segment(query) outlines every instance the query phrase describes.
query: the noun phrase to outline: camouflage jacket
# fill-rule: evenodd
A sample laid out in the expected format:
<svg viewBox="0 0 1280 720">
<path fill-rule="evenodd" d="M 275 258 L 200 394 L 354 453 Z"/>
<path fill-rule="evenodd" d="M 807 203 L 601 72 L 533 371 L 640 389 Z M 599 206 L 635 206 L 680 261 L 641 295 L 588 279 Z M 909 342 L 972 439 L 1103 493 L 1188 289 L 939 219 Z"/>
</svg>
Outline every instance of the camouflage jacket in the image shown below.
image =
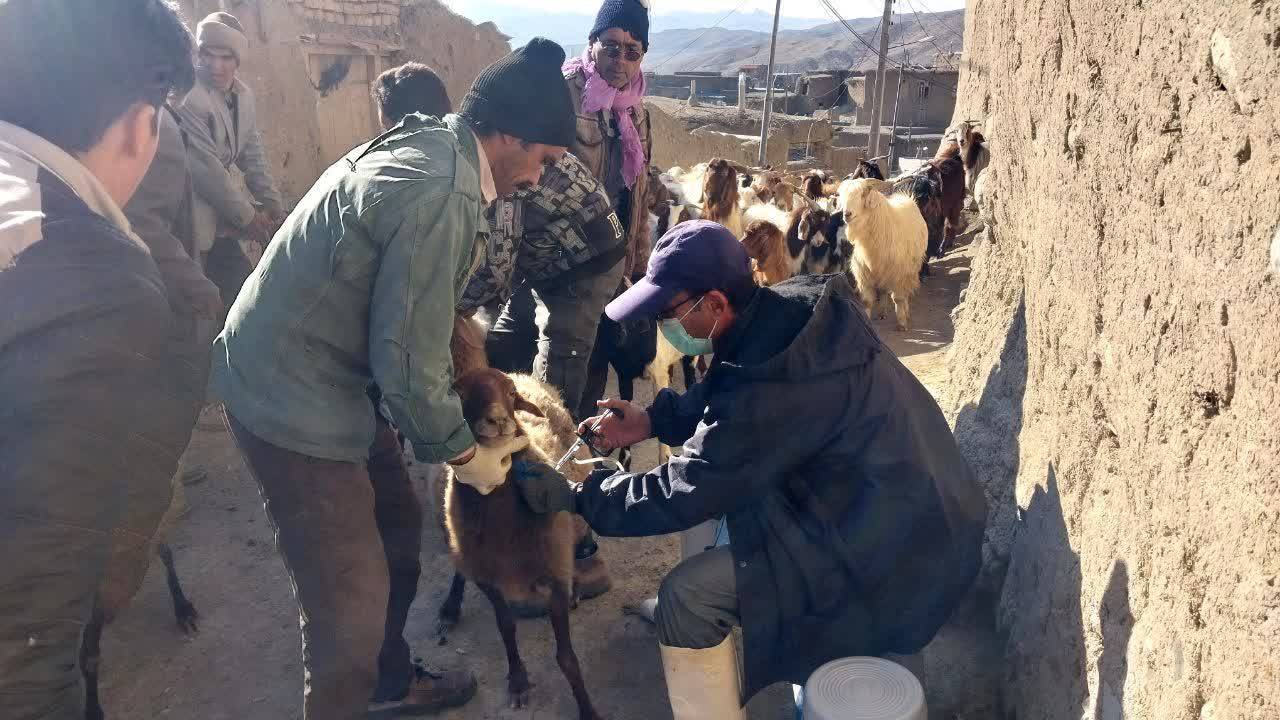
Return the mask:
<svg viewBox="0 0 1280 720">
<path fill-rule="evenodd" d="M 491 302 L 503 303 L 509 298 L 515 284 L 525 282 L 537 286 L 552 282 L 559 284 L 608 270 L 624 257 L 626 246 L 622 224 L 611 207 L 603 186 L 575 156 L 566 153 L 555 165 L 546 168 L 538 185 L 499 199 L 489 210 L 490 233 L 487 261 L 471 278 L 458 309 L 466 313 Z"/>
</svg>

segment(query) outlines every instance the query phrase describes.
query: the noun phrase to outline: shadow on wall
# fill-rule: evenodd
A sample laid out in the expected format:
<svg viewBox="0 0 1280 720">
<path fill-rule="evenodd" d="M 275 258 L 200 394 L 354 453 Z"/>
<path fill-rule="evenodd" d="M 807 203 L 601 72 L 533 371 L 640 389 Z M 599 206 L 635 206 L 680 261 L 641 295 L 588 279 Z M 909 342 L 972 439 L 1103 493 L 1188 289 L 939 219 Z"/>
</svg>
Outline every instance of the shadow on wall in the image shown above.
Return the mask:
<svg viewBox="0 0 1280 720">
<path fill-rule="evenodd" d="M 1016 483 L 1019 469 L 1019 437 L 1023 422 L 1023 403 L 1027 380 L 1026 298 L 1020 298 L 1010 323 L 997 365 L 988 378 L 979 401 L 963 408 L 957 416 L 954 431 L 958 445 L 977 475 L 987 495 L 988 514 L 982 571 L 977 582 L 978 592 L 994 606 L 1001 590 L 1017 523 Z"/>
<path fill-rule="evenodd" d="M 1102 635 L 1103 651 L 1098 664 L 1097 695 L 1094 720 L 1124 720 L 1124 692 L 1127 675 L 1127 653 L 1134 622 L 1129 603 L 1129 578 L 1126 563 L 1119 559 L 1114 565 L 1108 585 L 1099 609 L 1100 630 Z"/>
<path fill-rule="evenodd" d="M 1006 670 L 1003 691 L 1003 717 L 1022 720 L 1075 720 L 1082 716 L 1088 695 L 1081 601 L 1082 576 L 1079 555 L 1072 550 L 1063 513 L 1056 468 L 1050 462 L 1044 488 L 1037 486 L 1018 527 L 998 613 L 998 626 L 1005 639 Z"/>
</svg>

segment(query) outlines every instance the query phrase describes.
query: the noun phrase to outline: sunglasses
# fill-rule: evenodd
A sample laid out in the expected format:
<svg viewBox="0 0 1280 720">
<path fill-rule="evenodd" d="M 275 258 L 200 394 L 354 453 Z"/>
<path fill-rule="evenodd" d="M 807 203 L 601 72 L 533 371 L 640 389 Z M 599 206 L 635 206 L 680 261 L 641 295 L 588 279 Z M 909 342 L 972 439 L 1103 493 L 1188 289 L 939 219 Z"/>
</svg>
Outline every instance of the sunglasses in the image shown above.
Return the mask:
<svg viewBox="0 0 1280 720">
<path fill-rule="evenodd" d="M 644 52 L 634 46 L 623 47 L 623 46 L 613 42 L 605 42 L 601 41 L 599 44 L 604 53 L 613 59 L 617 59 L 625 54 L 626 60 L 633 62 L 641 60 L 644 56 Z"/>
</svg>

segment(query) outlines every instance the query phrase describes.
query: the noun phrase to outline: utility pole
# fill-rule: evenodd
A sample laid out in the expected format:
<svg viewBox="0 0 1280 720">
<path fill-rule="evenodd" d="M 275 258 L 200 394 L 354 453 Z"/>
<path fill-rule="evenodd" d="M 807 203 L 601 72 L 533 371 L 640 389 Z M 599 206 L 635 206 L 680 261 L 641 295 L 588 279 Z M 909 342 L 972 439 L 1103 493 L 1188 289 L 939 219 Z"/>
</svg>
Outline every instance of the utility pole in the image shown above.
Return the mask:
<svg viewBox="0 0 1280 720">
<path fill-rule="evenodd" d="M 762 115 L 761 135 L 758 162 L 758 166 L 762 167 L 766 164 L 768 135 L 773 95 L 774 75 L 774 66 L 776 47 L 776 42 L 779 24 L 781 0 L 776 0 L 767 72 L 767 84 L 765 100 Z"/>
<path fill-rule="evenodd" d="M 872 126 L 870 130 L 868 156 L 872 158 L 879 156 L 880 140 L 880 133 L 882 118 L 882 107 L 885 98 L 884 87 L 886 83 L 886 67 L 893 0 L 885 0 L 881 28 L 880 48 L 878 59 L 875 94 L 875 103 L 872 109 Z"/>
<path fill-rule="evenodd" d="M 896 157 L 896 147 L 898 124 L 898 112 L 902 81 L 905 69 L 910 66 L 909 55 L 909 51 L 906 51 L 903 64 L 899 67 L 894 102 L 894 106 L 891 135 L 889 141 L 889 146 L 887 162 L 889 173 L 894 172 L 894 164 Z"/>
</svg>

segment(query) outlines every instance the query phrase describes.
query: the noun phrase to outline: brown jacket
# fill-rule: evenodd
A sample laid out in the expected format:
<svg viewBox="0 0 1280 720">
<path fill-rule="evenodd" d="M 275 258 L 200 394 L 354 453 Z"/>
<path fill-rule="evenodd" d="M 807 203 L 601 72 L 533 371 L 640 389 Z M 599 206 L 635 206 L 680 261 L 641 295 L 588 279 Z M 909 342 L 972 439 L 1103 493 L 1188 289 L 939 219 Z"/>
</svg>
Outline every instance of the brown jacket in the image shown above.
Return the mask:
<svg viewBox="0 0 1280 720">
<path fill-rule="evenodd" d="M 260 206 L 268 212 L 283 212 L 283 202 L 273 179 L 257 122 L 256 104 L 253 92 L 237 78 L 232 86 L 237 102 L 237 112 L 233 115 L 225 94 L 199 80 L 177 110 L 189 137 L 188 164 L 194 188 L 193 227 L 193 244 L 197 252 L 208 252 L 217 236 L 237 237 L 237 231 L 249 223 Z M 242 182 L 230 172 L 234 164 L 244 173 Z"/>
<path fill-rule="evenodd" d="M 611 136 L 609 118 L 604 111 L 585 115 L 581 110 L 586 77 L 581 71 L 566 76 L 577 114 L 577 139 L 569 150 L 582 161 L 597 179 L 604 183 L 607 171 L 606 164 L 611 156 L 609 144 L 621 142 L 620 136 Z M 627 225 L 628 233 L 623 277 L 628 280 L 634 275 L 641 275 L 645 272 L 651 248 L 650 243 L 649 216 L 646 199 L 649 181 L 648 172 L 642 172 L 631 189 L 632 199 Z M 646 166 L 652 159 L 652 137 L 648 110 L 642 107 L 630 111 L 644 147 Z"/>
</svg>

